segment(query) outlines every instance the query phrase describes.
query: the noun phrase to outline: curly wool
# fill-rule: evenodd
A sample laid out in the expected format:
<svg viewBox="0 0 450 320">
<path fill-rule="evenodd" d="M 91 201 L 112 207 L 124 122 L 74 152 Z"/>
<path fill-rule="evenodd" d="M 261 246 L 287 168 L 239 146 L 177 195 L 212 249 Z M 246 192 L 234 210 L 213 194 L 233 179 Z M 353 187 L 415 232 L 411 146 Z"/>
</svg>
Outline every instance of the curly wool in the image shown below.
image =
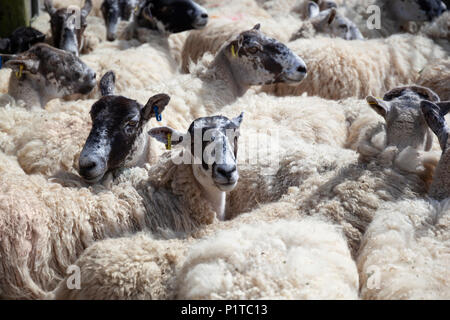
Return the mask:
<svg viewBox="0 0 450 320">
<path fill-rule="evenodd" d="M 386 203 L 377 211 L 374 219 L 364 235 L 357 261 L 361 283 L 361 298 L 366 299 L 450 299 L 450 203 L 449 199 L 440 202 L 432 200 L 413 199 Z"/>
</svg>

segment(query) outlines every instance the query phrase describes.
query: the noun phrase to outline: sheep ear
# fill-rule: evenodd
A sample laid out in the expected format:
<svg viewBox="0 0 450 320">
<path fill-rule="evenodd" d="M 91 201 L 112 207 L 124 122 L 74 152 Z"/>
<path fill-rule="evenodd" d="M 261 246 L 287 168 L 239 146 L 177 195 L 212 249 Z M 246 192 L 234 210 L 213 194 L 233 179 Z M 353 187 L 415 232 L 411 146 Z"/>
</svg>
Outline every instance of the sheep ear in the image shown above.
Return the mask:
<svg viewBox="0 0 450 320">
<path fill-rule="evenodd" d="M 101 79 L 99 85 L 100 90 L 102 96 L 112 95 L 114 94 L 115 86 L 115 75 L 113 71 L 108 71 Z"/>
<path fill-rule="evenodd" d="M 420 104 L 421 109 L 425 119 L 428 125 L 438 138 L 440 144 L 443 151 L 445 150 L 447 143 L 449 133 L 449 129 L 446 124 L 445 118 L 441 115 L 439 107 L 436 104 L 426 100 L 422 100 Z"/>
<path fill-rule="evenodd" d="M 439 107 L 441 116 L 445 116 L 450 110 L 450 101 L 445 101 L 441 102 L 437 102 L 436 105 Z"/>
<path fill-rule="evenodd" d="M 337 12 L 335 8 L 331 8 L 329 13 L 328 14 L 326 18 L 327 23 L 330 24 L 333 22 L 336 17 Z"/>
<path fill-rule="evenodd" d="M 319 5 L 316 3 L 312 1 L 309 1 L 308 6 L 308 18 L 310 19 L 315 17 L 319 15 L 320 11 Z"/>
<path fill-rule="evenodd" d="M 337 8 L 337 6 L 336 2 L 328 0 L 324 0 L 326 1 L 320 1 L 319 4 L 321 10 L 325 10 L 333 8 Z"/>
<path fill-rule="evenodd" d="M 52 0 L 45 0 L 44 3 L 44 7 L 46 12 L 51 16 L 56 12 L 56 10 L 53 6 Z"/>
<path fill-rule="evenodd" d="M 81 15 L 85 18 L 87 17 L 92 9 L 92 1 L 90 0 L 85 0 L 85 3 L 82 9 L 81 10 Z"/>
<path fill-rule="evenodd" d="M 241 127 L 240 126 L 243 120 L 244 112 L 240 112 L 242 113 L 240 115 L 236 117 L 231 120 L 237 127 Z"/>
<path fill-rule="evenodd" d="M 371 108 L 376 112 L 386 119 L 388 112 L 389 114 L 390 108 L 390 107 L 388 103 L 381 99 L 376 98 L 372 96 L 368 96 L 367 95 L 366 100 Z"/>
<path fill-rule="evenodd" d="M 170 136 L 170 144 L 172 145 L 176 145 L 183 141 L 183 139 L 184 135 L 180 132 L 176 131 L 176 130 L 169 127 L 157 127 L 149 130 L 148 133 L 150 136 L 163 143 L 168 146 L 169 138 Z"/>
<path fill-rule="evenodd" d="M 33 59 L 28 57 L 26 58 L 19 56 L 12 56 L 15 57 L 5 63 L 5 67 L 13 69 L 16 72 L 28 72 L 34 74 L 38 72 L 40 61 L 37 59 Z"/>
<path fill-rule="evenodd" d="M 156 112 L 160 114 L 163 112 L 166 106 L 169 102 L 171 97 L 166 94 L 158 94 L 153 96 L 149 99 L 147 103 L 141 111 L 143 118 L 148 120 L 152 117 L 156 117 L 157 116 Z M 157 109 L 155 113 L 155 111 L 155 107 L 157 107 Z"/>
<path fill-rule="evenodd" d="M 260 28 L 260 25 L 261 27 L 260 23 L 259 23 L 255 25 L 252 30 L 258 30 L 259 32 Z"/>
<path fill-rule="evenodd" d="M 151 22 L 153 22 L 153 16 L 151 10 L 151 4 L 148 4 L 150 5 L 145 6 L 142 11 L 142 15 L 143 15 L 145 19 Z"/>
</svg>

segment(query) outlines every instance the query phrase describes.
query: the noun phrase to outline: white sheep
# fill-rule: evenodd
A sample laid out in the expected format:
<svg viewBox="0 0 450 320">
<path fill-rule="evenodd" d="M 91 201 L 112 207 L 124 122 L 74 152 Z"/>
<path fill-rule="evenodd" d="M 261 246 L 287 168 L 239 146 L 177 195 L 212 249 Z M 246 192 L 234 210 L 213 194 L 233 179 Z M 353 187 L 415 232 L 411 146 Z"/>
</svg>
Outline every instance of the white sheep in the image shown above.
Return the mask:
<svg viewBox="0 0 450 320">
<path fill-rule="evenodd" d="M 46 298 L 64 275 L 68 266 L 90 245 L 97 240 L 118 236 L 142 230 L 146 230 L 165 235 L 181 234 L 192 230 L 203 224 L 209 224 L 223 217 L 226 199 L 225 192 L 232 190 L 237 182 L 238 176 L 235 164 L 235 156 L 226 156 L 223 164 L 212 165 L 213 169 L 205 170 L 201 164 L 195 164 L 192 160 L 187 164 L 175 164 L 171 155 L 167 153 L 157 165 L 148 170 L 140 168 L 128 169 L 107 189 L 100 185 L 95 185 L 87 189 L 78 177 L 66 176 L 64 183 L 72 182 L 75 187 L 64 187 L 57 183 L 49 182 L 45 177 L 38 175 L 26 175 L 14 159 L 1 153 L 0 179 L 0 226 L 2 237 L 0 244 L 1 259 L 0 270 L 1 297 L 6 298 Z M 242 116 L 230 121 L 224 117 L 203 118 L 194 123 L 192 128 L 201 130 L 204 126 L 219 131 L 227 129 L 238 130 Z M 162 141 L 166 135 L 160 135 L 168 128 L 165 127 L 150 131 Z M 230 153 L 232 147 L 229 141 L 222 149 Z M 187 153 L 190 149 L 190 144 L 181 152 Z M 212 142 L 203 146 L 202 155 L 204 150 Z M 109 154 L 110 159 L 118 155 Z M 36 270 L 31 266 L 38 266 Z"/>
<path fill-rule="evenodd" d="M 446 58 L 448 59 L 438 60 L 434 63 L 427 66 L 421 71 L 419 76 L 416 82 L 420 85 L 431 89 L 437 93 L 442 100 L 450 100 L 450 58 Z"/>
<path fill-rule="evenodd" d="M 151 236 L 142 234 L 131 237 L 107 240 L 96 243 L 87 249 L 76 263 L 81 272 L 81 290 L 70 290 L 67 284 L 67 278 L 60 282 L 55 293 L 56 299 L 259 299 L 356 299 L 358 295 L 358 276 L 355 263 L 341 234 L 334 226 L 316 219 L 307 218 L 300 221 L 280 220 L 269 222 L 258 222 L 254 217 L 252 223 L 233 222 L 233 226 L 220 226 L 219 230 L 204 238 L 198 239 L 158 240 Z"/>
<path fill-rule="evenodd" d="M 441 202 L 421 199 L 409 199 L 396 202 L 387 202 L 377 211 L 363 238 L 357 260 L 360 275 L 361 299 L 450 299 L 450 240 L 449 236 L 450 226 L 450 203 L 449 198 Z"/>
<path fill-rule="evenodd" d="M 423 37 L 406 34 L 400 34 L 384 39 L 374 39 L 363 41 L 347 41 L 340 39 L 321 38 L 317 39 L 299 39 L 288 44 L 290 48 L 304 59 L 307 66 L 309 75 L 303 82 L 296 86 L 289 86 L 278 84 L 264 87 L 264 91 L 273 93 L 280 96 L 289 95 L 300 95 L 304 93 L 311 95 L 316 95 L 329 99 L 340 99 L 350 97 L 356 97 L 363 98 L 369 94 L 378 96 L 396 86 L 415 83 L 420 71 L 426 66 L 448 56 L 439 45 L 434 44 L 432 40 Z"/>
</svg>

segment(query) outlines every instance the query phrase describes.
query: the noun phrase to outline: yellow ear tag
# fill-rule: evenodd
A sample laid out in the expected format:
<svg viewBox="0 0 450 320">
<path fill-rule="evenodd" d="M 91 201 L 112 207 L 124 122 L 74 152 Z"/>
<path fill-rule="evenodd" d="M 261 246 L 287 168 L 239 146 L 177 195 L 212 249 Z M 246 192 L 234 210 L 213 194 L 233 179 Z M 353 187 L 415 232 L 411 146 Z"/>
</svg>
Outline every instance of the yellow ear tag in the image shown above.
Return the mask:
<svg viewBox="0 0 450 320">
<path fill-rule="evenodd" d="M 171 150 L 171 133 L 168 133 L 167 136 L 168 142 L 166 148 L 167 150 Z"/>
<path fill-rule="evenodd" d="M 232 45 L 231 48 L 231 52 L 233 57 L 237 57 L 237 55 L 235 51 L 234 45 Z"/>
<path fill-rule="evenodd" d="M 138 10 L 138 6 L 136 6 L 134 10 L 136 13 Z"/>
<path fill-rule="evenodd" d="M 16 72 L 16 76 L 19 80 L 21 78 L 23 69 L 23 65 L 21 64 L 20 63 L 19 70 L 20 71 Z"/>
</svg>

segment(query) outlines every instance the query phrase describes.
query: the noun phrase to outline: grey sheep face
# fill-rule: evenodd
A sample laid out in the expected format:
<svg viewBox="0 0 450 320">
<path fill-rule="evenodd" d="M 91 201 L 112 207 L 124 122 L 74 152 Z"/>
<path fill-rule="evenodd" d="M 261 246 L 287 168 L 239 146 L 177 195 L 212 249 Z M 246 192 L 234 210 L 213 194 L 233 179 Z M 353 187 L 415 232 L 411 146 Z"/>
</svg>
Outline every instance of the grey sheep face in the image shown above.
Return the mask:
<svg viewBox="0 0 450 320">
<path fill-rule="evenodd" d="M 147 144 L 148 136 L 143 130 L 150 119 L 156 116 L 156 112 L 162 113 L 171 98 L 165 94 L 158 94 L 150 98 L 145 106 L 134 100 L 121 96 L 114 95 L 114 85 L 115 77 L 113 72 L 107 72 L 100 81 L 100 89 L 103 96 L 92 107 L 90 113 L 92 121 L 92 128 L 79 157 L 79 173 L 86 183 L 94 184 L 101 181 L 107 172 L 112 172 L 118 169 L 137 165 L 144 154 Z"/>
<path fill-rule="evenodd" d="M 438 102 L 440 98 L 430 89 L 418 86 L 407 86 L 396 88 L 386 93 L 382 99 L 371 96 L 366 97 L 370 107 L 384 118 L 386 122 L 386 131 L 387 145 L 391 146 L 395 146 L 400 150 L 409 147 L 427 151 L 431 149 L 432 143 L 432 135 L 426 123 L 420 108 L 421 101 L 426 100 Z"/>
<path fill-rule="evenodd" d="M 334 37 L 341 38 L 347 40 L 362 40 L 364 39 L 360 31 L 354 23 L 350 20 L 337 12 L 336 8 L 332 5 L 328 5 L 326 9 L 321 11 L 320 6 L 314 2 L 309 2 L 308 7 L 308 16 L 317 33 L 321 33 Z"/>
<path fill-rule="evenodd" d="M 78 56 L 79 52 L 83 45 L 83 35 L 87 25 L 86 19 L 92 8 L 92 4 L 91 0 L 86 0 L 84 6 L 79 11 L 74 7 L 62 8 L 57 10 L 53 6 L 52 0 L 45 0 L 44 4 L 46 10 L 49 14 L 51 19 L 50 21 L 54 46 L 63 50 L 69 51 Z"/>
<path fill-rule="evenodd" d="M 71 53 L 61 50 L 55 48 L 43 43 L 38 43 L 26 52 L 16 55 L 9 56 L 9 59 L 5 65 L 5 67 L 13 69 L 20 81 L 27 81 L 31 83 L 32 87 L 39 91 L 40 95 L 49 98 L 61 98 L 68 95 L 77 94 L 87 94 L 96 86 L 96 73 L 77 57 Z"/>
<path fill-rule="evenodd" d="M 252 29 L 241 33 L 237 38 L 226 44 L 222 50 L 229 62 L 230 67 L 234 76 L 235 80 L 246 86 L 279 83 L 300 83 L 307 75 L 306 65 L 302 59 L 281 42 L 266 36 L 260 31 L 260 25 L 258 24 Z"/>
<path fill-rule="evenodd" d="M 182 133 L 168 127 L 164 127 L 154 128 L 149 131 L 149 135 L 166 144 L 177 145 L 182 145 L 182 162 L 191 164 L 193 173 L 196 179 L 202 187 L 208 190 L 214 190 L 222 192 L 227 192 L 233 190 L 237 184 L 239 177 L 237 166 L 237 155 L 238 149 L 239 129 L 243 119 L 243 112 L 237 117 L 232 119 L 222 116 L 216 116 L 199 118 L 193 121 L 186 133 Z"/>
<path fill-rule="evenodd" d="M 427 124 L 438 138 L 442 151 L 442 155 L 438 165 L 435 171 L 429 193 L 431 197 L 440 200 L 450 197 L 450 129 L 448 126 L 444 117 L 450 111 L 450 101 L 444 102 L 438 102 L 434 103 L 429 101 L 422 101 L 420 106 Z"/>
</svg>

